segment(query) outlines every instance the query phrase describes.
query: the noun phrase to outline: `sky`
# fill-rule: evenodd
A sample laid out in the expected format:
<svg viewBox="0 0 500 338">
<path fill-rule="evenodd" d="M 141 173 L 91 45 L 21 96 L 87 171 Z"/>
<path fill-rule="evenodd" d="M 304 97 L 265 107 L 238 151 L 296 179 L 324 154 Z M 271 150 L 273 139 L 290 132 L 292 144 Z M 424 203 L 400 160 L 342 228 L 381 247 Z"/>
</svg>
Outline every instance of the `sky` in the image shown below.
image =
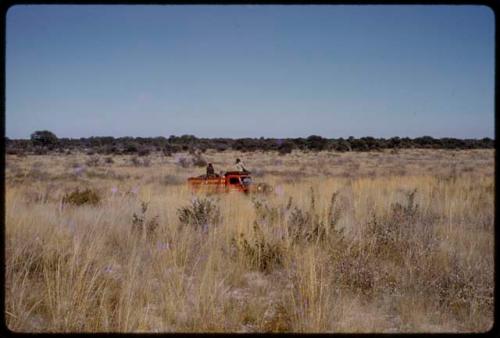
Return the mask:
<svg viewBox="0 0 500 338">
<path fill-rule="evenodd" d="M 7 12 L 6 43 L 6 136 L 10 138 L 28 138 L 35 130 L 50 130 L 59 137 L 122 136 L 149 137 L 191 134 L 200 137 L 304 137 L 318 135 L 329 138 L 350 137 L 417 137 L 422 136 L 468 138 L 494 137 L 494 13 L 486 6 L 399 6 L 313 5 L 301 6 L 225 5 L 221 6 L 177 5 L 112 6 L 98 5 L 16 5 Z"/>
</svg>

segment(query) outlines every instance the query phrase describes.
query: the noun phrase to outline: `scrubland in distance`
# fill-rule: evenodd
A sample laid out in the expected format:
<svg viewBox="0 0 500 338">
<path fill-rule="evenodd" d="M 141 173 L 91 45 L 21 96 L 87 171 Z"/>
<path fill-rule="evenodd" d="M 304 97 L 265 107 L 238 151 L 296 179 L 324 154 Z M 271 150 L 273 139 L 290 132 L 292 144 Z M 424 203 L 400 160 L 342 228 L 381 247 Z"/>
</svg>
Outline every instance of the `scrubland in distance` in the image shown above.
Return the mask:
<svg viewBox="0 0 500 338">
<path fill-rule="evenodd" d="M 275 190 L 267 195 L 224 194 L 220 195 L 193 195 L 185 184 L 186 177 L 202 174 L 205 168 L 193 166 L 187 153 L 169 157 L 158 154 L 137 158 L 130 156 L 89 156 L 84 154 L 33 156 L 7 156 L 6 162 L 5 269 L 6 321 L 11 330 L 22 332 L 269 332 L 484 332 L 493 325 L 494 213 L 494 150 L 447 151 L 443 150 L 406 150 L 398 152 L 340 153 L 330 152 L 308 153 L 295 152 L 282 156 L 271 153 L 208 152 L 203 155 L 218 171 L 230 168 L 236 156 L 242 158 L 253 174 L 255 182 L 268 182 Z"/>
</svg>

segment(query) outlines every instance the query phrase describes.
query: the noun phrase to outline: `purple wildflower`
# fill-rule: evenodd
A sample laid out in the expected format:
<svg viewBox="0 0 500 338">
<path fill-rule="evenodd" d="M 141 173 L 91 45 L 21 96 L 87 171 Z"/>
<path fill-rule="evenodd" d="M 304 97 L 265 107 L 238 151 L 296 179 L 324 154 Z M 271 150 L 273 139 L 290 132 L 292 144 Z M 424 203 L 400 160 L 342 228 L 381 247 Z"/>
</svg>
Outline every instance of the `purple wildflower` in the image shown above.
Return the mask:
<svg viewBox="0 0 500 338">
<path fill-rule="evenodd" d="M 170 248 L 170 244 L 168 243 L 166 243 L 158 241 L 157 244 L 157 249 L 158 251 L 169 250 Z"/>
<path fill-rule="evenodd" d="M 284 190 L 282 186 L 280 185 L 279 185 L 274 189 L 276 194 L 276 195 L 281 196 L 285 195 L 284 194 Z"/>
<path fill-rule="evenodd" d="M 204 223 L 202 226 L 202 231 L 205 233 L 209 232 L 208 231 L 208 225 L 209 227 L 208 223 Z"/>
<path fill-rule="evenodd" d="M 74 220 L 70 220 L 68 223 L 68 227 L 71 233 L 75 233 L 76 227 L 76 222 Z"/>
</svg>

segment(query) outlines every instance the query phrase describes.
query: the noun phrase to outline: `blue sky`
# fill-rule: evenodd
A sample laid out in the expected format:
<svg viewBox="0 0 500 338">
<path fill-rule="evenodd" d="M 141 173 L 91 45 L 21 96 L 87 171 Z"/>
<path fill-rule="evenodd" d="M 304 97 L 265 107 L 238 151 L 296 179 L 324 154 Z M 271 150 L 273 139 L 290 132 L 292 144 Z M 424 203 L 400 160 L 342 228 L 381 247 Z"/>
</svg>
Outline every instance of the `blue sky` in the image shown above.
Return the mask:
<svg viewBox="0 0 500 338">
<path fill-rule="evenodd" d="M 393 137 L 415 137 L 422 136 L 470 138 L 494 137 L 494 13 L 485 6 L 166 6 L 121 6 L 33 5 L 11 7 L 7 15 L 6 58 L 6 137 L 27 139 L 34 130 L 49 129 L 59 137 L 120 136 L 147 137 L 192 134 L 201 137 L 306 137 L 313 134 L 331 138 L 354 136 Z"/>
</svg>

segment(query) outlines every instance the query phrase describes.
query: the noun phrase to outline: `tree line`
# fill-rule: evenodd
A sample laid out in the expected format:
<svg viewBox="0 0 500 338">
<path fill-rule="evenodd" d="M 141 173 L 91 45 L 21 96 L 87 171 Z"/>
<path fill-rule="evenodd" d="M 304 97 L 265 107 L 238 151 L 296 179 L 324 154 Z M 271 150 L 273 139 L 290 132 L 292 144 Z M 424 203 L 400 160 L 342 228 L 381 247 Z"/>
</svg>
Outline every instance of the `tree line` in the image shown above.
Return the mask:
<svg viewBox="0 0 500 338">
<path fill-rule="evenodd" d="M 352 151 L 379 151 L 385 149 L 402 149 L 417 148 L 440 149 L 474 149 L 495 148 L 495 139 L 488 138 L 476 139 L 434 138 L 430 136 L 425 136 L 414 138 L 403 137 L 379 138 L 370 137 L 326 138 L 316 135 L 312 135 L 306 138 L 288 138 L 284 139 L 270 138 L 199 138 L 193 135 L 188 135 L 164 137 L 120 137 L 116 138 L 111 136 L 80 138 L 59 138 L 52 132 L 44 130 L 32 133 L 30 139 L 13 139 L 5 138 L 7 154 L 46 154 L 50 152 L 69 153 L 76 151 L 84 151 L 88 153 L 109 154 L 135 154 L 143 156 L 153 152 L 162 152 L 168 156 L 176 152 L 197 151 L 203 152 L 210 148 L 218 151 L 235 150 L 246 152 L 255 151 L 277 151 L 281 154 L 291 153 L 293 150 L 312 151 L 332 150 L 341 152 Z"/>
</svg>

